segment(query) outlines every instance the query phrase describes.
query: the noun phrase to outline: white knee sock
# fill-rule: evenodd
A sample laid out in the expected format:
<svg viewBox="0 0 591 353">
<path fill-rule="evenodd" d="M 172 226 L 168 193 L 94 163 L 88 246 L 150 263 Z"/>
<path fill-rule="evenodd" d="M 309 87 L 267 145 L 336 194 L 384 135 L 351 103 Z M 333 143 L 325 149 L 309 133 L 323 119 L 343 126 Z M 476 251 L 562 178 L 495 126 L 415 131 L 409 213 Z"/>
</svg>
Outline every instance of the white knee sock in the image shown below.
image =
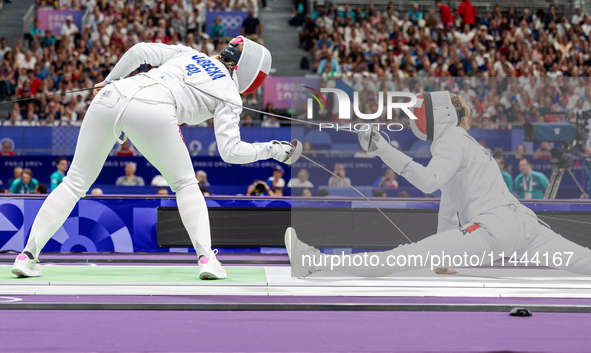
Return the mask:
<svg viewBox="0 0 591 353">
<path fill-rule="evenodd" d="M 204 255 L 210 258 L 214 256 L 211 246 L 211 238 L 208 212 L 205 200 L 197 184 L 193 184 L 182 189 L 176 193 L 178 209 L 183 223 L 189 235 L 194 248 L 199 256 Z"/>
<path fill-rule="evenodd" d="M 66 190 L 68 186 L 62 182 L 47 198 L 40 209 L 33 224 L 28 242 L 24 250 L 29 252 L 37 259 L 40 252 L 45 245 L 66 220 L 72 211 L 79 199 L 73 196 L 74 195 Z"/>
</svg>

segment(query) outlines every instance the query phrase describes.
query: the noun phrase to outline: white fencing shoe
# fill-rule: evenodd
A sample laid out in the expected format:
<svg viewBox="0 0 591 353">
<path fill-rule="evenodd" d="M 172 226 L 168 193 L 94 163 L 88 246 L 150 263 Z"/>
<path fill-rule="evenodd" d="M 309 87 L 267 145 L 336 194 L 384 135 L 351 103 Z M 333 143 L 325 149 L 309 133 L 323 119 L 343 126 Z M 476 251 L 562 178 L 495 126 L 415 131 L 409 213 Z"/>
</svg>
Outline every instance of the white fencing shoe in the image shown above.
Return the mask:
<svg viewBox="0 0 591 353">
<path fill-rule="evenodd" d="M 204 255 L 201 255 L 198 260 L 199 264 L 199 279 L 223 279 L 227 278 L 226 272 L 221 263 L 216 259 L 217 249 L 214 249 L 214 257 L 210 258 Z"/>
<path fill-rule="evenodd" d="M 292 271 L 297 278 L 302 279 L 318 271 L 313 265 L 314 259 L 322 256 L 319 250 L 306 244 L 298 239 L 295 229 L 291 227 L 288 227 L 285 234 L 285 244 L 291 264 Z"/>
<path fill-rule="evenodd" d="M 31 253 L 26 251 L 17 256 L 13 266 L 12 273 L 19 277 L 38 277 L 42 275 L 42 271 L 37 264 L 37 261 Z"/>
</svg>

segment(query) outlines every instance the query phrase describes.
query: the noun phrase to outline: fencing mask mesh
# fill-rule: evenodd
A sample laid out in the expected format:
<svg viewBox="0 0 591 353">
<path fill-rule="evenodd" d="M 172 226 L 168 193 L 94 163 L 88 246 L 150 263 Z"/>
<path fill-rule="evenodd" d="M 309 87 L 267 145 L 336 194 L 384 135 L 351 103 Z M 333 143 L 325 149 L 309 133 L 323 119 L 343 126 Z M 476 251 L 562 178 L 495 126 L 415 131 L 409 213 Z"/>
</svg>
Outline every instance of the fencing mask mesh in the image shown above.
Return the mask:
<svg viewBox="0 0 591 353">
<path fill-rule="evenodd" d="M 449 91 L 440 91 L 438 92 L 424 92 L 417 95 L 417 103 L 413 109 L 413 112 L 417 119 L 411 119 L 410 123 L 413 133 L 420 139 L 426 141 L 433 141 L 435 133 L 435 126 L 438 126 L 439 132 L 450 126 L 458 126 L 461 116 L 458 115 L 452 103 Z"/>
<path fill-rule="evenodd" d="M 233 76 L 238 84 L 239 93 L 244 94 L 249 94 L 255 91 L 265 80 L 270 71 L 272 62 L 271 55 L 268 49 L 257 43 L 242 36 L 237 36 L 231 43 L 229 47 L 233 45 L 243 42 L 243 48 L 235 67 Z M 228 57 L 224 54 L 224 49 L 220 55 Z M 235 56 L 232 59 L 234 62 Z"/>
</svg>

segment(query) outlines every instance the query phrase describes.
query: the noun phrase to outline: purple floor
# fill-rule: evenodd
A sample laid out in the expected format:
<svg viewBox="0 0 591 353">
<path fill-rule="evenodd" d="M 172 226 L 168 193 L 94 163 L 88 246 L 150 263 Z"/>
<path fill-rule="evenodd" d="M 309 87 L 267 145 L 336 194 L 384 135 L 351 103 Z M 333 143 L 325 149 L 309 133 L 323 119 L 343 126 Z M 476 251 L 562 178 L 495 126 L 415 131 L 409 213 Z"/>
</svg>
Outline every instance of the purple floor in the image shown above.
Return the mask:
<svg viewBox="0 0 591 353">
<path fill-rule="evenodd" d="M 340 303 L 390 303 L 395 304 L 399 303 L 418 304 L 496 304 L 519 305 L 591 305 L 591 299 L 531 298 L 525 298 L 457 297 L 359 297 L 295 296 L 112 296 L 90 295 L 86 296 L 80 295 L 76 296 L 68 295 L 36 295 L 22 296 L 6 296 L 8 297 L 21 298 L 23 303 L 41 303 L 45 302 L 56 303 Z M 0 297 L 0 302 L 3 302 L 3 297 Z"/>
<path fill-rule="evenodd" d="M 46 311 L 0 311 L 0 350 L 16 352 L 34 351 L 57 352 L 69 351 L 134 352 L 142 351 L 159 352 L 216 351 L 247 352 L 336 352 L 353 351 L 462 352 L 471 351 L 588 352 L 591 345 L 591 314 L 551 314 L 537 313 L 528 318 L 512 317 L 505 313 L 427 312 L 198 312 Z"/>
</svg>

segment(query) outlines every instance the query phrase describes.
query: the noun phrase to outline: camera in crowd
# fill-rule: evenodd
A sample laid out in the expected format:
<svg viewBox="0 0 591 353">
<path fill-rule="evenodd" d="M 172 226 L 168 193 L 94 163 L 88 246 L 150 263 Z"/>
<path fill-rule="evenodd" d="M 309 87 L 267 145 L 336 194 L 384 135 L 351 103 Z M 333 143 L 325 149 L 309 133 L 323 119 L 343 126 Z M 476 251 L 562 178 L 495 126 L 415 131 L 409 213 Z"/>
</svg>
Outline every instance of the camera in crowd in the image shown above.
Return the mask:
<svg viewBox="0 0 591 353">
<path fill-rule="evenodd" d="M 554 142 L 558 145 L 551 150 L 551 162 L 560 167 L 570 167 L 575 159 L 585 156 L 584 152 L 589 133 L 589 121 L 591 118 L 591 110 L 587 110 L 576 114 L 576 120 L 574 124 L 570 123 L 532 123 L 524 125 L 524 140 L 530 142 Z"/>
<path fill-rule="evenodd" d="M 265 182 L 257 180 L 255 180 L 252 185 L 254 186 L 253 196 L 263 196 L 267 188 L 267 186 Z"/>
</svg>

